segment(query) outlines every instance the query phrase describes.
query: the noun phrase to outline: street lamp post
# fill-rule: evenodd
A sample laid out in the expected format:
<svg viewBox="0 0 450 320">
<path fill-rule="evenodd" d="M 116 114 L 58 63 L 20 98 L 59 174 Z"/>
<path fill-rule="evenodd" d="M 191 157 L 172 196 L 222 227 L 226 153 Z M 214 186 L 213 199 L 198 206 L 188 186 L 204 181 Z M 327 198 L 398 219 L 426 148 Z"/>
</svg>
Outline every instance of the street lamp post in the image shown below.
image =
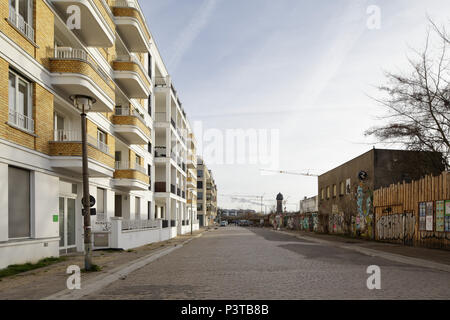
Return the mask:
<svg viewBox="0 0 450 320">
<path fill-rule="evenodd" d="M 81 95 L 71 96 L 71 99 L 74 103 L 75 107 L 81 111 L 81 123 L 82 145 L 82 166 L 83 188 L 83 207 L 82 211 L 84 218 L 84 236 L 85 258 L 85 270 L 88 271 L 92 269 L 92 252 L 91 229 L 90 201 L 89 182 L 88 160 L 87 143 L 87 126 L 86 113 L 90 111 L 96 100 L 90 97 Z"/>
</svg>

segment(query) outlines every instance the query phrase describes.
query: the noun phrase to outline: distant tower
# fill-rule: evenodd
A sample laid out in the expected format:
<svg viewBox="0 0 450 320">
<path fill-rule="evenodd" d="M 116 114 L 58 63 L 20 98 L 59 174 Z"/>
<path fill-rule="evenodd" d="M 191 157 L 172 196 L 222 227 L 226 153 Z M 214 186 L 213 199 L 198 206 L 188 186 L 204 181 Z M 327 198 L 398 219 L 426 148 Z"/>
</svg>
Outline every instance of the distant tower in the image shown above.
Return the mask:
<svg viewBox="0 0 450 320">
<path fill-rule="evenodd" d="M 277 214 L 279 214 L 283 213 L 283 199 L 284 199 L 282 194 L 280 193 L 279 193 L 276 198 L 277 202 Z"/>
</svg>

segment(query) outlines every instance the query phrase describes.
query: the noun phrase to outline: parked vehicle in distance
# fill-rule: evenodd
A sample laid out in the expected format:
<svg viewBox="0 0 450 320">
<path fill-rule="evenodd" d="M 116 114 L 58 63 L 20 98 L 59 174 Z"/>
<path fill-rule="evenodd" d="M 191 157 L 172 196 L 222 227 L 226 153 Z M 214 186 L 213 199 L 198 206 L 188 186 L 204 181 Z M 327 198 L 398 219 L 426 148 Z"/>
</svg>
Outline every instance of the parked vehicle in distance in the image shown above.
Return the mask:
<svg viewBox="0 0 450 320">
<path fill-rule="evenodd" d="M 228 222 L 226 221 L 221 221 L 220 226 L 223 227 L 227 226 L 228 224 Z"/>
</svg>

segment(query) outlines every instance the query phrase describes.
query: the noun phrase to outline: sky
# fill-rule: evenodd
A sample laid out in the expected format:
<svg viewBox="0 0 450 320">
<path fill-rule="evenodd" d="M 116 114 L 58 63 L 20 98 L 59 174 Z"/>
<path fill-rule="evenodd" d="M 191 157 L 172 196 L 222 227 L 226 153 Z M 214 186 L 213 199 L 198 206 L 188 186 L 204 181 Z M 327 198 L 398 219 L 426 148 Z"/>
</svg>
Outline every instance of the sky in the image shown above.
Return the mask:
<svg viewBox="0 0 450 320">
<path fill-rule="evenodd" d="M 374 100 L 379 94 L 376 87 L 385 83 L 384 71 L 408 72 L 407 58 L 413 54 L 410 50 L 423 48 L 429 17 L 439 24 L 450 24 L 450 0 L 276 0 L 146 0 L 140 2 L 155 41 L 169 71 L 200 145 L 200 152 L 213 173 L 218 189 L 218 204 L 220 208 L 259 209 L 260 200 L 250 198 L 234 199 L 228 195 L 264 196 L 265 211 L 275 204 L 275 198 L 279 191 L 284 195 L 288 210 L 296 210 L 300 199 L 317 195 L 317 178 L 296 175 L 262 174 L 261 168 L 322 174 L 373 148 L 398 148 L 381 144 L 372 137 L 364 137 L 365 130 L 383 123 L 380 117 L 387 111 Z M 257 134 L 252 146 L 256 146 L 257 161 L 252 161 L 250 147 L 245 149 L 245 154 L 225 143 L 231 131 L 238 129 Z M 260 146 L 270 146 L 269 162 L 263 163 L 264 149 Z M 233 153 L 236 161 L 219 161 Z M 237 161 L 239 154 L 243 161 Z"/>
</svg>

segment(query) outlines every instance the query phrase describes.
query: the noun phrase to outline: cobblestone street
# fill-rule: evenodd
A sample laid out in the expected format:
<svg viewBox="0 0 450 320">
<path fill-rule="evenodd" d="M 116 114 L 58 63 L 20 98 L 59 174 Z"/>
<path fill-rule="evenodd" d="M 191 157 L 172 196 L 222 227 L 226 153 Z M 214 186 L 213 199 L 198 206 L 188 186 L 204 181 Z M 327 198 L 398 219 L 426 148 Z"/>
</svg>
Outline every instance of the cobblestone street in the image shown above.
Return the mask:
<svg viewBox="0 0 450 320">
<path fill-rule="evenodd" d="M 450 273 L 437 270 L 399 263 L 326 244 L 307 241 L 284 234 L 265 229 L 232 227 L 226 227 L 206 233 L 178 250 L 151 263 L 84 299 L 450 299 Z M 381 269 L 381 290 L 368 290 L 366 284 L 367 279 L 366 268 L 371 265 L 378 265 Z"/>
</svg>

